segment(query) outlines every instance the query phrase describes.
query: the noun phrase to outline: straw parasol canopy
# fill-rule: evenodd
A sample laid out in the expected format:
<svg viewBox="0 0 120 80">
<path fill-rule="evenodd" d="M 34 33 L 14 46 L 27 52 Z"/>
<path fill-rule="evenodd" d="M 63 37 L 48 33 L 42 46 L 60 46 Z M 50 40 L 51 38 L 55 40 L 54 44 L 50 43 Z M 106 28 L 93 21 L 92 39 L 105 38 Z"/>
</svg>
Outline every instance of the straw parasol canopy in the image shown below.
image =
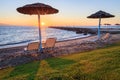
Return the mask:
<svg viewBox="0 0 120 80">
<path fill-rule="evenodd" d="M 118 26 L 120 25 L 119 23 L 118 23 L 114 24 Z"/>
<path fill-rule="evenodd" d="M 100 10 L 100 11 L 97 12 L 87 17 L 88 18 L 94 18 L 92 19 L 101 18 L 110 18 L 115 16 L 113 15 L 108 13 Z"/>
<path fill-rule="evenodd" d="M 17 8 L 17 11 L 24 14 L 34 15 L 38 15 L 38 14 L 42 15 L 51 14 L 58 13 L 58 10 L 48 5 L 41 3 L 35 3 L 33 4 L 29 4 L 22 7 Z"/>
<path fill-rule="evenodd" d="M 110 25 L 112 25 L 108 23 L 103 24 L 107 26 Z"/>
<path fill-rule="evenodd" d="M 48 5 L 41 3 L 35 3 L 33 4 L 29 4 L 22 7 L 17 8 L 17 10 L 19 13 L 31 15 L 38 15 L 38 21 L 39 33 L 40 47 L 39 51 L 42 51 L 42 43 L 41 34 L 40 21 L 40 15 L 53 14 L 60 12 L 56 9 Z"/>
<path fill-rule="evenodd" d="M 100 38 L 100 30 L 101 22 L 101 18 L 108 18 L 115 17 L 115 16 L 106 12 L 100 10 L 100 11 L 97 12 L 87 17 L 88 18 L 99 19 L 99 23 L 98 32 L 98 38 Z"/>
</svg>

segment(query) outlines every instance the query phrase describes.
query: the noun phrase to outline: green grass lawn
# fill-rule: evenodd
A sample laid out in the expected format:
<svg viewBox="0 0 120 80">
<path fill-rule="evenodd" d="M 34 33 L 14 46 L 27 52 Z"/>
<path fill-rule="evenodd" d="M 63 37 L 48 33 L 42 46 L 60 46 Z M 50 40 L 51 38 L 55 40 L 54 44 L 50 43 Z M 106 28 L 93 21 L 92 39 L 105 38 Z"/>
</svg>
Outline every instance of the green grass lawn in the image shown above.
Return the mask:
<svg viewBox="0 0 120 80">
<path fill-rule="evenodd" d="M 87 52 L 73 54 L 66 56 L 64 56 L 56 58 L 51 58 L 44 60 L 40 61 L 36 61 L 26 64 L 14 67 L 11 67 L 6 69 L 0 70 L 0 80 L 120 80 L 120 41 L 119 43 L 111 45 L 107 45 L 106 47 L 99 49 Z"/>
</svg>

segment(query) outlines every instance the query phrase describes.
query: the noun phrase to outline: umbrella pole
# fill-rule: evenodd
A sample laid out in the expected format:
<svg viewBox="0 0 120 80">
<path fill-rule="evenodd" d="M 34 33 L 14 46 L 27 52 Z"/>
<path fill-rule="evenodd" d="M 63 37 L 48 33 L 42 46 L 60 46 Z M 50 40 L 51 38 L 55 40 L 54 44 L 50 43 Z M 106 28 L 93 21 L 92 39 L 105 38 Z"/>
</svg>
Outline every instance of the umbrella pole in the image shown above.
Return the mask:
<svg viewBox="0 0 120 80">
<path fill-rule="evenodd" d="M 100 30 L 101 22 L 101 18 L 99 18 L 99 22 L 98 31 L 98 39 L 100 39 Z"/>
<path fill-rule="evenodd" d="M 40 40 L 39 50 L 37 51 L 42 52 L 43 51 L 42 48 L 42 41 L 41 34 L 40 21 L 40 14 L 38 14 L 38 21 L 39 33 L 39 42 Z"/>
</svg>

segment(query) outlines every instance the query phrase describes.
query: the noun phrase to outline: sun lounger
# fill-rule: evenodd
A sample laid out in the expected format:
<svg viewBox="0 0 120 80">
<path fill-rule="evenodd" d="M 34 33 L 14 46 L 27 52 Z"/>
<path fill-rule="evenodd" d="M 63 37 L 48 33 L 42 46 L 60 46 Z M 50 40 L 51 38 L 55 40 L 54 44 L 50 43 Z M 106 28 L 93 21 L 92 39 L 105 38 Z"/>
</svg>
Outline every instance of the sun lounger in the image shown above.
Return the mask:
<svg viewBox="0 0 120 80">
<path fill-rule="evenodd" d="M 44 51 L 49 50 L 53 50 L 54 46 L 55 46 L 56 38 L 48 38 L 46 41 L 46 43 L 42 43 L 42 46 L 43 50 L 46 50 Z"/>
<path fill-rule="evenodd" d="M 39 47 L 39 42 L 32 42 L 31 44 L 30 42 L 26 48 L 23 49 L 28 52 L 34 51 L 38 51 Z"/>
<path fill-rule="evenodd" d="M 101 40 L 108 40 L 110 37 L 110 33 L 106 33 L 105 35 L 101 37 Z"/>
<path fill-rule="evenodd" d="M 42 47 L 44 51 L 53 50 L 54 46 L 55 46 L 56 38 L 48 38 L 46 41 L 46 43 L 42 43 Z M 32 42 L 31 44 L 30 42 L 26 48 L 24 48 L 25 53 L 26 52 L 31 52 L 29 53 L 38 52 L 39 47 L 40 43 L 38 42 Z"/>
<path fill-rule="evenodd" d="M 102 44 L 106 43 L 104 44 L 109 43 L 109 40 L 111 36 L 110 33 L 108 33 L 104 34 L 103 36 L 100 36 L 102 37 L 94 42 L 99 42 L 97 43 Z"/>
<path fill-rule="evenodd" d="M 105 43 L 109 43 L 109 40 L 111 36 L 110 33 L 105 33 L 107 34 L 102 34 L 100 38 L 98 39 L 97 37 L 93 37 L 93 40 L 91 37 L 91 40 L 84 41 L 84 43 L 97 43 L 101 44 Z"/>
</svg>

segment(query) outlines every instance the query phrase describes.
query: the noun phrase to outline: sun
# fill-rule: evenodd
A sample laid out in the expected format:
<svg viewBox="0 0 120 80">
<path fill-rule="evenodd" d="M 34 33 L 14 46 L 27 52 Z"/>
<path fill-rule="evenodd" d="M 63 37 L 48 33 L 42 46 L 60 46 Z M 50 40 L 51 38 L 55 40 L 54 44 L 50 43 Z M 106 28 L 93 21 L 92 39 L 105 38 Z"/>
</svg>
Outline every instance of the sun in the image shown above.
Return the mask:
<svg viewBox="0 0 120 80">
<path fill-rule="evenodd" d="M 45 24 L 45 22 L 41 22 L 41 25 L 44 26 Z"/>
</svg>

